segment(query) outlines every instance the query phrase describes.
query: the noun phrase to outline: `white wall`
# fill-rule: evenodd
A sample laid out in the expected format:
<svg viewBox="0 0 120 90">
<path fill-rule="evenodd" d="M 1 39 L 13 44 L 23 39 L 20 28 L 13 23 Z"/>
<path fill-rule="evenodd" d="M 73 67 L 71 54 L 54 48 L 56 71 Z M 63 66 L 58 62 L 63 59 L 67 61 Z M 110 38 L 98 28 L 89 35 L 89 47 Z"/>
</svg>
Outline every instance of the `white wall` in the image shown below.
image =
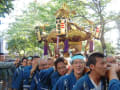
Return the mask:
<svg viewBox="0 0 120 90">
<path fill-rule="evenodd" d="M 0 38 L 0 52 L 3 53 L 8 53 L 7 48 L 7 42 L 2 38 Z"/>
</svg>

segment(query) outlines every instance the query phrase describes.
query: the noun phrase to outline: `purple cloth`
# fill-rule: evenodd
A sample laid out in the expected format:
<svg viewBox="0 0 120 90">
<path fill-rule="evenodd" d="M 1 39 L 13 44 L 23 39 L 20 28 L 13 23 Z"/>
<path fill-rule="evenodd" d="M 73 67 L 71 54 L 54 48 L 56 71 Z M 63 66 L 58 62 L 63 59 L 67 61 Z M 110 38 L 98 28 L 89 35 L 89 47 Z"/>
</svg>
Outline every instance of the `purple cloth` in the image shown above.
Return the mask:
<svg viewBox="0 0 120 90">
<path fill-rule="evenodd" d="M 68 40 L 65 40 L 64 43 L 64 53 L 68 51 L 69 47 Z"/>
<path fill-rule="evenodd" d="M 48 47 L 45 43 L 44 46 L 44 55 L 48 55 Z"/>
<path fill-rule="evenodd" d="M 90 40 L 90 45 L 89 43 L 90 47 L 89 52 L 93 52 L 93 40 Z"/>
</svg>

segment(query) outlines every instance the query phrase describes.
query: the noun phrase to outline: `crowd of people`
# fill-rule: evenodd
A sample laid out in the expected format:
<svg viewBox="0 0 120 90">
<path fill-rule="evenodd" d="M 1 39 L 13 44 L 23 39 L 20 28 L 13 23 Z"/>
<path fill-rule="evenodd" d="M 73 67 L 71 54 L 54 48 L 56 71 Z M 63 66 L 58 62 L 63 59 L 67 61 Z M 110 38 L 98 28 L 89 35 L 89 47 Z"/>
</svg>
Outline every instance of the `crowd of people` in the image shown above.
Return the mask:
<svg viewBox="0 0 120 90">
<path fill-rule="evenodd" d="M 94 52 L 87 57 L 79 53 L 75 54 L 72 56 L 70 61 L 69 61 L 64 57 L 52 58 L 54 57 L 41 58 L 38 56 L 33 56 L 23 57 L 20 61 L 18 58 L 13 62 L 7 62 L 1 61 L 0 64 L 0 80 L 3 82 L 1 86 L 0 85 L 0 90 L 6 90 L 4 86 L 9 87 L 9 90 L 119 90 L 120 88 L 120 83 L 119 79 L 120 75 L 120 65 L 119 61 L 114 58 L 113 56 L 109 56 L 105 57 L 103 53 L 98 52 Z M 11 69 L 13 74 L 11 74 L 10 83 L 7 79 L 3 79 L 2 72 L 4 69 L 9 70 L 7 69 Z M 6 84 L 7 81 L 8 84 Z M 6 85 L 4 85 L 5 82 Z"/>
</svg>

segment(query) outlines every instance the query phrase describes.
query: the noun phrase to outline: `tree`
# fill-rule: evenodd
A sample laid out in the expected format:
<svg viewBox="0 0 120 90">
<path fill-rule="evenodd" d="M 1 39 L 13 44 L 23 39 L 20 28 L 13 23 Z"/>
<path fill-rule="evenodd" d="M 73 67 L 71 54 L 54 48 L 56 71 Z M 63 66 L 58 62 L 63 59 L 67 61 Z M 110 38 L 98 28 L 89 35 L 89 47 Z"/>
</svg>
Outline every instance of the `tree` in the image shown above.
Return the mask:
<svg viewBox="0 0 120 90">
<path fill-rule="evenodd" d="M 115 53 L 115 49 L 112 45 L 111 43 L 107 42 L 106 43 L 106 49 L 107 55 L 111 55 Z M 94 44 L 95 42 L 94 51 L 96 51 L 102 52 L 102 50 L 101 43 L 97 40 L 95 40 Z"/>
<path fill-rule="evenodd" d="M 101 26 L 101 30 L 102 30 L 100 39 L 102 46 L 103 52 L 106 48 L 104 37 L 105 23 L 104 12 L 103 14 L 104 10 L 104 9 L 106 5 L 106 1 L 107 3 L 111 1 L 109 0 L 92 0 L 93 7 L 94 7 L 96 8 L 92 8 L 95 12 L 99 18 L 99 23 Z"/>
<path fill-rule="evenodd" d="M 46 6 L 42 6 L 35 2 L 36 3 L 31 3 L 28 9 L 28 10 L 22 12 L 25 13 L 21 16 L 17 17 L 15 22 L 10 24 L 9 27 L 9 29 L 7 33 L 8 45 L 9 46 L 8 50 L 14 52 L 19 52 L 24 51 L 24 54 L 26 54 L 30 55 L 31 50 L 33 52 L 32 55 L 33 55 L 38 52 L 39 53 L 42 55 L 43 51 L 42 48 L 43 50 L 43 43 L 39 44 L 38 44 L 35 32 L 35 28 L 36 24 L 40 25 L 41 24 L 45 25 L 47 21 L 49 25 L 49 26 L 44 29 L 48 32 L 50 32 L 54 27 L 55 29 L 55 18 L 54 14 L 56 10 L 56 7 L 53 7 L 50 3 L 47 7 L 49 8 L 46 8 Z M 13 47 L 15 46 L 18 46 L 18 48 Z M 55 9 L 54 12 L 51 10 Z M 43 30 L 42 28 L 41 31 Z M 17 51 L 18 50 L 20 51 Z"/>
<path fill-rule="evenodd" d="M 9 14 L 12 9 L 13 9 L 13 6 L 12 1 L 14 0 L 0 0 L 0 17 L 5 17 L 5 14 Z"/>
<path fill-rule="evenodd" d="M 106 7 L 108 6 L 111 1 L 112 0 L 90 0 L 88 4 L 87 2 L 86 6 L 94 12 L 90 13 L 89 14 L 89 15 L 93 21 L 94 21 L 96 25 L 101 25 L 101 30 L 102 30 L 100 39 L 103 51 L 106 51 L 107 47 L 106 46 L 106 41 L 104 39 L 104 34 L 112 29 L 107 25 L 107 24 L 112 21 L 118 20 L 120 18 L 119 14 L 113 11 L 109 12 L 106 11 Z"/>
<path fill-rule="evenodd" d="M 10 24 L 9 29 L 7 34 L 8 40 L 13 40 L 18 37 L 20 37 L 19 39 L 23 40 L 21 38 L 21 37 L 23 38 L 24 37 L 28 44 L 27 45 L 29 46 L 26 47 L 25 48 L 25 52 L 28 52 L 33 49 L 38 48 L 42 49 L 43 48 L 43 44 L 40 44 L 40 47 L 39 45 L 36 38 L 35 33 L 34 34 L 35 30 L 34 29 L 36 25 L 40 25 L 39 26 L 46 24 L 46 23 L 50 25 L 45 28 L 46 32 L 50 32 L 51 30 L 55 28 L 55 15 L 56 11 L 60 8 L 63 3 L 67 3 L 67 4 L 70 8 L 70 10 L 74 10 L 76 11 L 76 15 L 71 17 L 72 20 L 80 25 L 83 25 L 80 23 L 87 23 L 82 21 L 91 19 L 95 23 L 96 27 L 97 25 L 101 25 L 102 29 L 102 34 L 100 39 L 101 41 L 103 50 L 107 48 L 106 47 L 104 39 L 104 33 L 106 29 L 105 25 L 109 19 L 113 20 L 115 18 L 110 18 L 114 15 L 110 15 L 106 16 L 105 8 L 106 6 L 111 0 L 91 0 L 87 1 L 81 0 L 52 0 L 52 1 L 44 5 L 40 5 L 40 4 L 36 2 L 30 3 L 30 4 L 27 10 L 23 11 L 23 15 L 16 18 L 16 21 L 14 23 Z M 18 34 L 15 38 L 16 33 L 18 33 Z M 43 31 L 43 29 L 39 29 L 42 31 Z M 27 43 L 23 43 L 24 45 Z M 27 47 L 28 47 L 30 48 L 28 49 Z M 92 14 L 91 12 L 92 9 Z"/>
</svg>

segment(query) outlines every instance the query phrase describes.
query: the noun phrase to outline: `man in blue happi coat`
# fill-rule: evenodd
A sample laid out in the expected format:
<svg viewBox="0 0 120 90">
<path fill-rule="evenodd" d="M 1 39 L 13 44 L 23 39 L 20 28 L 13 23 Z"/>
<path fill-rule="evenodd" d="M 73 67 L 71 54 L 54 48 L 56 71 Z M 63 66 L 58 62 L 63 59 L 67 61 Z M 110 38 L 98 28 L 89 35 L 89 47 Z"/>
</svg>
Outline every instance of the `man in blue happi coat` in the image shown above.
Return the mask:
<svg viewBox="0 0 120 90">
<path fill-rule="evenodd" d="M 77 80 L 83 75 L 85 66 L 85 62 L 84 59 L 85 59 L 83 55 L 79 54 L 75 54 L 77 55 L 72 56 L 71 60 L 72 58 L 72 66 L 73 70 L 70 74 L 63 76 L 58 80 L 56 84 L 53 88 L 53 90 L 72 90 Z"/>
<path fill-rule="evenodd" d="M 27 64 L 27 59 L 24 57 L 23 56 L 21 63 L 19 64 L 22 64 L 18 66 L 15 71 L 13 76 L 12 83 L 12 88 L 15 89 L 17 88 L 17 85 L 18 79 L 17 79 L 20 73 Z M 20 89 L 20 88 L 19 87 L 19 89 Z"/>
<path fill-rule="evenodd" d="M 56 68 L 55 72 L 52 73 L 50 77 L 50 81 L 51 89 L 53 88 L 57 81 L 60 77 L 65 75 L 66 74 L 68 70 L 67 69 L 67 64 L 65 59 L 61 57 L 59 58 L 57 58 L 54 64 L 55 66 L 55 70 Z"/>
<path fill-rule="evenodd" d="M 55 62 L 55 66 L 56 70 L 54 73 L 54 68 L 52 67 L 48 69 L 44 70 L 42 70 L 38 73 L 35 75 L 37 76 L 35 76 L 33 81 L 34 81 L 34 83 L 32 82 L 31 86 L 31 90 L 34 90 L 33 85 L 34 87 L 37 86 L 37 90 L 42 90 L 51 89 L 51 84 L 54 85 L 55 85 L 56 82 L 59 78 L 61 76 L 65 74 L 66 74 L 67 70 L 66 67 L 66 63 L 64 58 L 58 58 Z"/>
<path fill-rule="evenodd" d="M 120 64 L 116 63 L 117 64 L 112 64 L 110 69 L 109 76 L 109 86 L 108 90 L 120 90 L 120 81 L 118 77 L 117 72 L 120 72 Z"/>
<path fill-rule="evenodd" d="M 31 83 L 31 87 L 30 90 L 37 90 L 37 88 L 41 88 L 37 85 L 41 82 L 40 81 L 40 70 L 47 69 L 48 67 L 47 61 L 42 59 L 39 61 L 39 63 L 38 67 L 39 71 L 36 72 L 33 78 Z M 41 75 L 42 76 L 44 77 L 44 75 Z"/>
<path fill-rule="evenodd" d="M 20 73 L 18 77 L 17 87 L 18 89 L 21 85 L 23 89 L 28 90 L 30 89 L 30 85 L 33 77 L 38 64 L 38 62 L 40 59 L 40 57 L 38 56 L 34 56 L 32 62 L 32 64 L 33 65 L 29 66 L 24 67 L 24 68 Z"/>
<path fill-rule="evenodd" d="M 104 59 L 104 54 L 97 52 L 93 53 L 88 57 L 88 59 L 87 65 L 88 65 L 90 69 L 90 72 L 89 72 L 83 76 L 83 77 L 78 80 L 74 88 L 72 89 L 75 90 L 106 90 L 105 85 L 106 85 L 104 81 L 106 79 L 102 78 L 106 75 L 107 65 L 105 57 Z"/>
</svg>

